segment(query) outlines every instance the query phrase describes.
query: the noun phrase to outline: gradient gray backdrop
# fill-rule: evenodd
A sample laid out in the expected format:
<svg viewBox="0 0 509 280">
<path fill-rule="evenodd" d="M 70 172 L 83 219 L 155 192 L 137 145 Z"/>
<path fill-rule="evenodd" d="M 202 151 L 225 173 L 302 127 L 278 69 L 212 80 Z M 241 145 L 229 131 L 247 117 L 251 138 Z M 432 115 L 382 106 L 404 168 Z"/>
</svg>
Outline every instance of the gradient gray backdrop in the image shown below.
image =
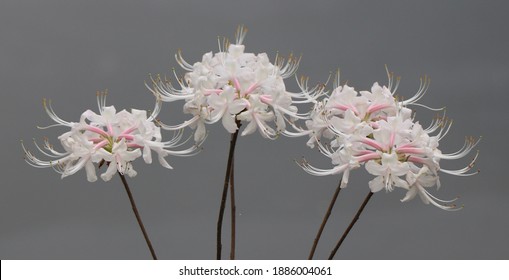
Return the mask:
<svg viewBox="0 0 509 280">
<path fill-rule="evenodd" d="M 341 68 L 342 78 L 358 89 L 369 89 L 374 81 L 386 82 L 384 64 L 403 78 L 398 93 L 409 98 L 418 89 L 420 75 L 428 74 L 433 80 L 423 103 L 434 107 L 447 106 L 447 115 L 456 121 L 451 132 L 440 144 L 444 152 L 454 151 L 462 146 L 465 135 L 482 136 L 479 175 L 467 178 L 441 175 L 442 189 L 435 193 L 443 199 L 462 195 L 458 203 L 466 205 L 462 211 L 448 212 L 423 204 L 418 198 L 405 204 L 398 201 L 405 195 L 403 190 L 375 195 L 336 257 L 348 259 L 508 259 L 509 211 L 507 177 L 507 116 L 509 68 L 508 3 L 503 1 L 110 1 L 36 1 L 2 0 L 0 4 L 0 71 L 2 151 L 0 197 L 0 259 L 145 259 L 150 257 L 120 181 L 117 177 L 108 182 L 87 183 L 84 171 L 62 180 L 53 170 L 32 168 L 24 162 L 19 140 L 24 139 L 31 148 L 31 138 L 55 138 L 64 131 L 58 128 L 40 131 L 35 126 L 53 124 L 42 109 L 41 98 L 52 98 L 55 110 L 66 120 L 78 120 L 84 109 L 96 109 L 95 90 L 109 89 L 109 104 L 122 108 L 152 109 L 153 99 L 143 85 L 149 73 L 169 74 L 171 67 L 178 67 L 172 56 L 180 47 L 189 62 L 200 60 L 203 53 L 217 50 L 217 35 L 233 37 L 236 26 L 242 23 L 248 27 L 247 52 L 267 52 L 272 59 L 275 52 L 304 54 L 299 73 L 310 76 L 313 83 L 324 81 L 330 71 Z M 304 156 L 320 167 L 330 167 L 329 162 L 305 145 L 305 138 L 268 141 L 256 134 L 239 138 L 236 161 L 237 229 L 237 256 L 241 259 L 305 259 L 339 177 L 315 177 L 304 173 L 292 160 Z M 203 152 L 193 158 L 168 158 L 175 169 L 169 172 L 157 164 L 145 165 L 141 159 L 135 163 L 139 176 L 129 180 L 140 211 L 159 257 L 165 259 L 213 259 L 215 255 L 215 229 L 228 148 L 229 135 L 220 124 L 208 126 L 210 133 Z M 326 257 L 368 191 L 367 183 L 371 176 L 360 169 L 355 171 L 349 187 L 341 194 L 316 253 L 317 259 Z M 171 124 L 183 120 L 182 103 L 165 104 L 160 118 Z M 229 215 L 227 211 L 224 232 L 224 257 L 229 253 Z M 433 114 L 419 109 L 418 118 L 426 125 Z M 469 162 L 444 162 L 444 168 L 460 168 Z M 295 81 L 288 80 L 288 87 L 295 90 Z"/>
</svg>

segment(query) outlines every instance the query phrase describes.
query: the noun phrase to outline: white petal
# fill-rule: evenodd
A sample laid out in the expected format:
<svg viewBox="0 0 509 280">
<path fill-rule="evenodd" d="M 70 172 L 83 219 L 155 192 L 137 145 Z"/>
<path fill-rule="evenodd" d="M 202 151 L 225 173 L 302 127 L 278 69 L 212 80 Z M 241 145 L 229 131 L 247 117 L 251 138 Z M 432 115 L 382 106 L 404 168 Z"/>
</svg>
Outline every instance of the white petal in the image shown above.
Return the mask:
<svg viewBox="0 0 509 280">
<path fill-rule="evenodd" d="M 240 100 L 241 99 L 233 101 L 230 105 L 229 103 L 228 112 L 231 114 L 235 115 L 239 113 L 246 108 L 247 105 L 244 99 Z"/>
<path fill-rule="evenodd" d="M 90 160 L 85 164 L 85 168 L 87 176 L 87 180 L 90 182 L 95 182 L 97 179 L 97 177 L 94 164 Z"/>
<path fill-rule="evenodd" d="M 164 167 L 169 169 L 173 169 L 165 159 L 163 156 L 159 155 L 158 157 L 160 164 Z"/>
<path fill-rule="evenodd" d="M 227 113 L 223 115 L 222 119 L 222 123 L 226 130 L 230 133 L 235 133 L 235 132 L 238 128 L 236 123 L 235 122 L 235 116 L 230 115 L 230 114 Z"/>
<path fill-rule="evenodd" d="M 205 138 L 206 132 L 204 121 L 200 120 L 197 122 L 197 126 L 195 131 L 194 138 L 195 142 L 199 143 L 200 142 Z"/>
<path fill-rule="evenodd" d="M 384 179 L 383 181 L 383 176 L 378 176 L 369 182 L 369 187 L 371 191 L 372 192 L 374 193 L 379 191 L 383 189 L 385 186 Z"/>
<path fill-rule="evenodd" d="M 377 176 L 385 175 L 387 168 L 371 160 L 372 161 L 368 161 L 365 165 L 366 170 L 371 174 Z"/>
<path fill-rule="evenodd" d="M 250 134 L 251 134 L 256 131 L 257 128 L 256 123 L 255 121 L 251 121 L 246 127 L 241 134 L 243 136 Z"/>
<path fill-rule="evenodd" d="M 101 173 L 101 178 L 105 181 L 109 181 L 117 171 L 117 169 L 116 165 L 117 165 L 116 161 L 111 161 L 106 171 L 102 175 Z"/>
<path fill-rule="evenodd" d="M 415 187 L 413 187 L 409 189 L 406 194 L 404 198 L 399 201 L 404 202 L 414 199 L 417 194 L 417 188 Z"/>
<path fill-rule="evenodd" d="M 151 150 L 148 145 L 145 145 L 143 148 L 143 158 L 145 162 L 145 163 L 150 164 L 152 163 L 152 154 Z"/>
</svg>

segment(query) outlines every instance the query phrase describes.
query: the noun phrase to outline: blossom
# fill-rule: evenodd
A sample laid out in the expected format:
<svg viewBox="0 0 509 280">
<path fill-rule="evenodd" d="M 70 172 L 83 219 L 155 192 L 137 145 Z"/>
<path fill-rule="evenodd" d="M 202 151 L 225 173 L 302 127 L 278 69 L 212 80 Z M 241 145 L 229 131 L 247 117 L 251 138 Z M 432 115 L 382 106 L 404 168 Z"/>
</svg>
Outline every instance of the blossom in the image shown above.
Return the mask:
<svg viewBox="0 0 509 280">
<path fill-rule="evenodd" d="M 295 75 L 301 58 L 290 55 L 287 60 L 278 55 L 273 64 L 265 53 L 254 54 L 246 52 L 243 43 L 247 30 L 241 26 L 237 31 L 235 43 L 231 45 L 227 39 L 219 40 L 220 50 L 216 53 L 209 52 L 204 54 L 201 61 L 191 64 L 184 60 L 180 51 L 176 54 L 176 60 L 183 69 L 187 71 L 183 79 L 177 78 L 178 87 L 174 87 L 171 82 L 160 77 L 151 78 L 151 83 L 146 86 L 163 101 L 170 102 L 181 100 L 185 101 L 184 113 L 193 115 L 191 119 L 179 125 L 168 125 L 161 123 L 161 127 L 168 130 L 180 129 L 187 126 L 195 129 L 195 141 L 202 141 L 206 134 L 205 125 L 215 123 L 221 120 L 224 127 L 229 133 L 235 133 L 238 128 L 237 121 L 248 123 L 240 135 L 247 135 L 259 131 L 264 138 L 273 139 L 279 135 L 294 136 L 305 135 L 288 128 L 294 126 L 294 121 L 308 118 L 308 114 L 299 114 L 295 104 L 315 102 L 315 97 L 321 94 L 321 88 L 308 89 L 305 79 L 298 82 L 301 92 L 293 93 L 287 91 L 284 80 Z"/>
<path fill-rule="evenodd" d="M 43 105 L 49 117 L 57 123 L 44 128 L 59 126 L 69 127 L 69 131 L 64 133 L 58 137 L 63 148 L 63 152 L 57 151 L 46 138 L 42 147 L 34 141 L 37 150 L 52 160 L 42 160 L 35 156 L 22 144 L 26 162 L 35 167 L 44 168 L 51 167 L 64 177 L 74 174 L 85 167 L 88 181 L 92 182 L 96 181 L 97 177 L 94 164 L 107 164 L 108 168 L 100 177 L 105 181 L 109 181 L 116 172 L 133 177 L 137 174 L 133 167 L 132 162 L 139 157 L 143 157 L 144 161 L 149 164 L 152 162 L 152 152 L 157 153 L 159 163 L 165 168 L 172 169 L 165 158 L 169 155 L 182 156 L 190 156 L 200 151 L 197 145 L 183 150 L 171 150 L 186 142 L 180 143 L 183 135 L 182 131 L 177 131 L 172 139 L 168 141 L 162 141 L 160 128 L 154 122 L 161 108 L 161 103 L 158 99 L 153 111 L 149 117 L 146 111 L 133 109 L 129 112 L 125 110 L 117 112 L 114 106 L 106 106 L 106 93 L 98 93 L 97 97 L 99 110 L 98 114 L 90 110 L 85 111 L 81 116 L 79 122 L 67 122 L 60 118 L 54 111 L 49 101 L 44 100 Z"/>
<path fill-rule="evenodd" d="M 329 158 L 335 167 L 328 169 L 316 168 L 304 160 L 297 163 L 308 173 L 319 176 L 338 174 L 343 174 L 341 187 L 347 187 L 350 171 L 364 165 L 367 172 L 376 177 L 369 182 L 370 191 L 375 192 L 382 190 L 393 191 L 395 187 L 404 189 L 408 192 L 402 201 L 407 201 L 419 195 L 424 203 L 434 205 L 442 209 L 456 209 L 454 205 L 448 204 L 455 200 L 442 200 L 433 196 L 426 189 L 435 186 L 440 187 L 438 172 L 461 176 L 470 176 L 478 172 L 470 172 L 478 156 L 478 152 L 466 167 L 458 170 L 448 170 L 441 167 L 441 160 L 456 160 L 468 155 L 480 140 L 468 137 L 462 148 L 455 153 L 445 154 L 439 149 L 439 142 L 448 132 L 452 124 L 444 115 L 436 117 L 428 128 L 423 128 L 420 123 L 413 118 L 413 111 L 406 106 L 413 105 L 430 108 L 424 105 L 417 103 L 425 92 L 429 85 L 429 81 L 422 82 L 419 90 L 415 96 L 405 101 L 400 101 L 393 96 L 398 84 L 393 88 L 393 80 L 389 74 L 389 86 L 384 86 L 374 83 L 370 91 L 356 91 L 353 87 L 336 85 L 331 94 L 316 103 L 310 118 L 306 123 L 310 138 L 307 144 L 311 147 L 318 146 L 320 152 Z M 322 138 L 331 140 L 329 145 L 323 143 Z"/>
</svg>

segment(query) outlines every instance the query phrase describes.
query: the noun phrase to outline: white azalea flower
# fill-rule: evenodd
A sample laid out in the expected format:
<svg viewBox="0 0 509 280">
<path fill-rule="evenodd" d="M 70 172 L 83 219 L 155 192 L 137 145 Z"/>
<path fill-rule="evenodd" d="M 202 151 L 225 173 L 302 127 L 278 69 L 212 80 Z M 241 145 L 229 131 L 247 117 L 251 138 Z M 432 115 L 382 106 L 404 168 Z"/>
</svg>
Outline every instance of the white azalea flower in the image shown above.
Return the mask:
<svg viewBox="0 0 509 280">
<path fill-rule="evenodd" d="M 407 172 L 407 180 L 409 184 L 408 190 L 405 196 L 401 201 L 404 202 L 411 200 L 418 194 L 424 204 L 431 204 L 441 209 L 448 210 L 458 210 L 462 208 L 456 208 L 456 204 L 450 204 L 457 200 L 457 198 L 450 200 L 442 200 L 437 198 L 429 193 L 425 188 L 430 188 L 438 184 L 438 177 L 429 170 L 427 166 L 423 166 L 417 173 L 411 172 Z"/>
<path fill-rule="evenodd" d="M 422 80 L 418 93 L 406 101 L 399 101 L 393 96 L 398 84 L 393 88 L 393 77 L 389 74 L 389 86 L 380 86 L 377 82 L 372 86 L 371 91 L 361 91 L 359 95 L 354 88 L 347 86 L 338 86 L 339 75 L 335 83 L 335 89 L 330 96 L 317 101 L 307 123 L 309 137 L 308 146 L 314 147 L 316 143 L 321 153 L 330 158 L 334 167 L 330 169 L 322 169 L 314 167 L 304 160 L 298 164 L 308 173 L 319 176 L 338 174 L 343 173 L 343 181 L 341 187 L 346 187 L 350 171 L 364 165 L 369 174 L 376 176 L 369 183 L 370 190 L 375 193 L 381 190 L 392 191 L 397 187 L 407 190 L 407 194 L 402 201 L 407 201 L 419 194 L 424 203 L 434 205 L 442 209 L 451 210 L 455 207 L 439 204 L 453 202 L 441 200 L 431 195 L 426 189 L 435 186 L 440 187 L 439 172 L 461 176 L 470 176 L 478 172 L 468 173 L 473 167 L 478 155 L 463 169 L 455 170 L 448 170 L 441 167 L 441 160 L 452 160 L 466 157 L 479 141 L 469 137 L 462 148 L 455 153 L 445 154 L 438 148 L 439 142 L 448 132 L 452 123 L 443 116 L 436 118 L 426 130 L 412 118 L 412 111 L 405 105 L 415 105 L 429 108 L 418 103 L 429 86 L 429 79 Z M 322 137 L 330 140 L 330 146 L 320 142 Z"/>
<path fill-rule="evenodd" d="M 365 166 L 366 170 L 371 174 L 377 176 L 377 177 L 369 182 L 369 186 L 372 192 L 377 192 L 385 188 L 386 190 L 391 191 L 393 190 L 393 186 L 395 185 L 399 187 L 406 188 L 408 184 L 403 180 L 399 177 L 407 174 L 410 168 L 408 162 L 400 162 L 397 154 L 393 152 L 389 154 L 387 153 L 382 153 L 381 163 L 378 163 L 372 160 L 367 162 Z"/>
<path fill-rule="evenodd" d="M 77 123 L 64 121 L 55 114 L 49 102 L 44 101 L 44 106 L 49 115 L 57 124 L 51 126 L 65 126 L 71 129 L 59 137 L 61 144 L 65 151 L 61 152 L 56 151 L 46 138 L 42 147 L 33 141 L 38 150 L 52 160 L 41 160 L 35 156 L 22 144 L 26 161 L 31 165 L 37 167 L 51 167 L 61 174 L 63 178 L 73 174 L 85 167 L 88 181 L 92 182 L 97 180 L 94 163 L 102 164 L 106 163 L 109 167 L 100 177 L 107 182 L 117 172 L 133 177 L 136 173 L 132 166 L 132 162 L 141 155 L 146 163 L 152 163 L 152 152 L 156 153 L 162 166 L 172 169 L 165 159 L 167 155 L 184 156 L 192 155 L 199 151 L 197 144 L 185 150 L 170 150 L 181 145 L 186 141 L 180 143 L 182 139 L 182 131 L 178 131 L 171 140 L 163 142 L 159 126 L 155 125 L 154 121 L 160 110 L 160 100 L 157 101 L 152 114 L 148 117 L 146 111 L 133 109 L 129 112 L 125 110 L 119 112 L 112 106 L 105 106 L 105 94 L 98 94 L 99 115 L 90 110 L 85 111 Z"/>
<path fill-rule="evenodd" d="M 315 102 L 315 97 L 321 93 L 321 88 L 307 89 L 307 81 L 301 80 L 298 84 L 302 91 L 298 93 L 292 93 L 287 91 L 283 80 L 294 75 L 301 59 L 291 56 L 286 60 L 277 55 L 274 63 L 270 62 L 268 56 L 264 53 L 257 54 L 245 52 L 243 41 L 247 30 L 241 26 L 237 32 L 235 44 L 231 44 L 226 40 L 220 41 L 220 50 L 216 53 L 209 52 L 202 56 L 202 61 L 191 64 L 186 62 L 182 57 L 180 51 L 176 56 L 177 61 L 187 72 L 183 79 L 177 79 L 180 89 L 175 88 L 170 82 L 159 77 L 152 79 L 152 84 L 147 86 L 154 94 L 159 95 L 162 101 L 171 102 L 178 100 L 185 100 L 184 112 L 193 115 L 191 119 L 179 125 L 171 125 L 161 124 L 162 128 L 170 130 L 177 129 L 189 126 L 195 130 L 195 140 L 200 141 L 206 136 L 205 125 L 221 121 L 224 127 L 229 133 L 236 133 L 238 121 L 248 123 L 240 135 L 248 135 L 258 130 L 263 137 L 273 139 L 282 134 L 288 136 L 299 136 L 305 134 L 298 131 L 288 131 L 287 124 L 294 128 L 293 122 L 298 119 L 307 119 L 309 114 L 299 114 L 294 103 L 310 103 Z"/>
</svg>

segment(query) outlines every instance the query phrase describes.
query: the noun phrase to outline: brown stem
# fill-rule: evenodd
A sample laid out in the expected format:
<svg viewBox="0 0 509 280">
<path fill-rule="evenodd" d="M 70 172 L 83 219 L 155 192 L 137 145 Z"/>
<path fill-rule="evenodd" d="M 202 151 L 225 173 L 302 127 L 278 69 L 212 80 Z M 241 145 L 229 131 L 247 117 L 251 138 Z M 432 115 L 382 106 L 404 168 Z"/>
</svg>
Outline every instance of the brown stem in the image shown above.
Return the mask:
<svg viewBox="0 0 509 280">
<path fill-rule="evenodd" d="M 221 201 L 218 219 L 217 224 L 217 231 L 216 242 L 217 248 L 216 255 L 216 259 L 219 260 L 221 259 L 221 255 L 222 245 L 221 241 L 222 233 L 222 226 L 223 220 L 226 201 L 231 171 L 234 153 L 235 147 L 236 142 L 239 130 L 237 128 L 237 131 L 231 135 L 230 145 L 226 171 Z M 240 123 L 237 119 L 237 127 L 240 127 Z"/>
<path fill-rule="evenodd" d="M 231 243 L 230 256 L 230 260 L 234 260 L 235 258 L 235 252 L 236 230 L 236 208 L 235 201 L 234 180 L 234 159 L 233 157 L 232 162 L 230 180 L 230 194 L 231 216 Z"/>
<path fill-rule="evenodd" d="M 118 173 L 122 181 L 130 201 L 132 208 L 144 237 L 151 254 L 153 259 L 157 261 L 157 257 L 153 248 L 150 240 L 144 226 L 136 206 L 134 199 L 124 175 L 123 176 L 120 172 Z"/>
<path fill-rule="evenodd" d="M 331 200 L 326 213 L 321 224 L 317 234 L 314 240 L 314 242 L 308 257 L 308 260 L 312 260 L 318 243 L 325 226 L 331 214 L 331 212 L 334 206 L 341 189 L 341 184 L 342 180 L 340 180 L 337 188 Z"/>
<path fill-rule="evenodd" d="M 351 230 L 358 219 L 364 208 L 373 194 L 373 192 L 369 192 L 359 209 L 353 219 L 344 233 L 330 254 L 328 259 L 331 260 L 333 259 L 337 251 L 350 231 Z"/>
</svg>

